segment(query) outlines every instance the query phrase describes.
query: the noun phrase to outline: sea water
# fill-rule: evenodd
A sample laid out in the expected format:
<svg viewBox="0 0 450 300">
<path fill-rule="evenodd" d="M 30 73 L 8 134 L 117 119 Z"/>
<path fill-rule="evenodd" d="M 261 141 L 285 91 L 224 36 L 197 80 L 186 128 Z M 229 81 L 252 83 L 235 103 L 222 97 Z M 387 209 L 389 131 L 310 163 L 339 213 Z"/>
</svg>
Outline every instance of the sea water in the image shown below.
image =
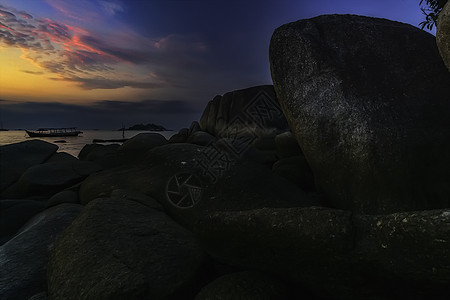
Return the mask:
<svg viewBox="0 0 450 300">
<path fill-rule="evenodd" d="M 59 147 L 58 152 L 65 152 L 77 157 L 81 149 L 87 144 L 92 144 L 94 139 L 110 140 L 115 139 L 128 139 L 140 133 L 148 133 L 152 131 L 124 131 L 124 138 L 121 131 L 91 130 L 81 130 L 84 132 L 76 137 L 48 137 L 30 138 L 25 131 L 19 130 L 10 130 L 8 131 L 0 131 L 0 146 L 3 145 L 38 139 L 55 144 Z M 168 139 L 177 132 L 171 131 L 159 131 L 154 133 L 159 133 Z M 101 143 L 105 145 L 109 143 Z"/>
</svg>

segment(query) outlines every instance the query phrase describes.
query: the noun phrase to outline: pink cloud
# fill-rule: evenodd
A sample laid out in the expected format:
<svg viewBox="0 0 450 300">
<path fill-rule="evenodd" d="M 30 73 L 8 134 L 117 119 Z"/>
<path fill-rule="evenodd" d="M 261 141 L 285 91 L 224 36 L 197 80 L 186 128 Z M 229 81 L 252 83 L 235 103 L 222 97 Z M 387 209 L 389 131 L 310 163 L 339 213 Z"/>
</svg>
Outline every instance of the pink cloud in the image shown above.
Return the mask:
<svg viewBox="0 0 450 300">
<path fill-rule="evenodd" d="M 13 9 L 0 6 L 0 41 L 6 45 L 20 48 L 24 50 L 24 58 L 29 59 L 47 71 L 57 74 L 61 80 L 78 83 L 82 88 L 117 88 L 125 86 L 140 88 L 156 88 L 169 85 L 170 80 L 163 74 L 168 74 L 167 69 L 190 68 L 198 62 L 198 56 L 207 51 L 208 47 L 199 37 L 193 36 L 171 35 L 158 39 L 151 39 L 138 35 L 132 31 L 118 30 L 108 36 L 101 36 L 78 26 L 70 25 L 47 18 L 37 18 L 25 12 L 18 12 Z M 130 74 L 120 72 L 121 66 L 124 62 L 131 67 L 135 66 L 140 68 L 139 75 L 142 80 L 130 80 Z M 57 0 L 47 0 L 55 6 L 64 2 Z M 120 10 L 115 5 L 112 10 Z M 149 83 L 143 83 L 144 77 Z"/>
</svg>

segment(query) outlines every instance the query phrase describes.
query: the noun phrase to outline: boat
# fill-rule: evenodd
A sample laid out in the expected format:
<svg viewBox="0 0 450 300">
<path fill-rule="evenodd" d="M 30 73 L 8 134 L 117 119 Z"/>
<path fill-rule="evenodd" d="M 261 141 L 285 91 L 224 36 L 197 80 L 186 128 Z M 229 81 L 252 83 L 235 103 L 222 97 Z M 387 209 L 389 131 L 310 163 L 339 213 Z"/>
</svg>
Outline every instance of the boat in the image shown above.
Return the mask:
<svg viewBox="0 0 450 300">
<path fill-rule="evenodd" d="M 84 132 L 77 130 L 76 131 L 76 127 L 72 127 L 68 128 L 41 128 L 34 131 L 26 130 L 25 130 L 27 134 L 31 137 L 64 137 L 77 136 L 82 133 Z"/>
</svg>

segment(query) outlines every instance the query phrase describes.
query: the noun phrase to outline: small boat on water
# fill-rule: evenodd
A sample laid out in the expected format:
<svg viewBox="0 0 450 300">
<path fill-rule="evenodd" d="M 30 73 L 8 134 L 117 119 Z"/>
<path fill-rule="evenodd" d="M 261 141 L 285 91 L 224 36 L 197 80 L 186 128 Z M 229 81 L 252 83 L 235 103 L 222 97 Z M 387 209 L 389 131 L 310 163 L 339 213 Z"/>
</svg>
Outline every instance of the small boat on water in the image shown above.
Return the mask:
<svg viewBox="0 0 450 300">
<path fill-rule="evenodd" d="M 76 127 L 73 127 L 69 128 L 41 128 L 34 131 L 32 131 L 26 130 L 26 133 L 31 137 L 64 137 L 77 136 L 82 133 L 84 132 L 77 130 L 76 131 Z"/>
</svg>

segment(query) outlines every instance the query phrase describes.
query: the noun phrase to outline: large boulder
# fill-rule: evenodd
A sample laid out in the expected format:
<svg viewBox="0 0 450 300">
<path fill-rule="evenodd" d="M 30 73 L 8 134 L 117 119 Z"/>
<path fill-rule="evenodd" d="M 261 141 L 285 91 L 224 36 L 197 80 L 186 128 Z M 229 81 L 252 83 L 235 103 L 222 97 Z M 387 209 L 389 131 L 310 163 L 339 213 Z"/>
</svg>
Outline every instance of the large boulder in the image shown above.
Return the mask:
<svg viewBox="0 0 450 300">
<path fill-rule="evenodd" d="M 443 64 L 432 35 L 410 25 L 388 20 L 350 15 L 325 15 L 284 25 L 277 29 L 272 36 L 270 47 L 270 58 L 272 77 L 277 95 L 286 117 L 314 173 L 316 185 L 330 200 L 334 207 L 367 213 L 380 213 L 449 207 L 450 203 L 450 97 L 450 74 Z"/>
<path fill-rule="evenodd" d="M 272 85 L 263 85 L 226 93 L 222 96 L 216 96 L 213 100 L 209 102 L 202 115 L 200 121 L 200 129 L 207 132 L 217 137 L 229 137 L 235 134 L 235 130 L 245 130 L 248 135 L 258 136 L 260 133 L 285 131 L 288 130 L 286 119 L 283 115 L 279 105 Z"/>
<path fill-rule="evenodd" d="M 192 298 L 198 289 L 196 281 L 205 261 L 205 255 L 191 233 L 177 224 L 162 212 L 158 210 L 159 204 L 155 201 L 145 204 L 121 197 L 113 199 L 97 199 L 89 203 L 80 215 L 56 241 L 48 266 L 48 291 L 50 299 L 159 299 Z"/>
<path fill-rule="evenodd" d="M 46 206 L 44 201 L 26 200 L 0 200 L 0 246 L 6 242 L 13 237 L 16 232 L 30 219 L 35 215 L 44 210 Z"/>
<path fill-rule="evenodd" d="M 309 192 L 315 191 L 315 187 L 314 178 L 313 174 L 304 156 L 299 155 L 278 160 L 272 167 L 272 171 L 276 174 L 288 180 L 294 184 L 298 186 L 303 190 Z"/>
<path fill-rule="evenodd" d="M 50 143 L 39 140 L 32 140 L 13 144 L 0 146 L 0 191 L 5 189 L 17 180 L 22 174 L 26 170 L 30 167 L 44 162 L 58 150 L 58 146 Z"/>
<path fill-rule="evenodd" d="M 155 147 L 160 146 L 167 144 L 167 139 L 162 135 L 158 133 L 141 133 L 128 140 L 122 145 L 117 149 L 120 154 L 125 154 L 134 157 L 132 158 L 140 157 L 144 154 L 150 150 Z"/>
<path fill-rule="evenodd" d="M 255 210 L 229 212 L 215 212 L 199 218 L 194 228 L 194 234 L 208 253 L 216 260 L 237 267 L 263 271 L 275 274 L 288 281 L 307 287 L 317 295 L 329 299 L 445 299 L 450 291 L 448 284 L 450 277 L 450 250 L 447 244 L 450 233 L 450 210 L 443 210 L 403 213 L 376 216 L 372 215 L 356 215 L 349 211 L 313 207 L 311 208 L 267 208 Z"/>
<path fill-rule="evenodd" d="M 2 196 L 13 198 L 23 198 L 29 196 L 43 195 L 47 196 L 51 196 L 65 188 L 69 187 L 81 181 L 89 175 L 93 173 L 101 170 L 100 165 L 92 162 L 80 161 L 75 159 L 73 160 L 65 160 L 53 162 L 49 162 L 33 166 L 26 170 L 15 184 L 11 186 L 2 193 Z"/>
<path fill-rule="evenodd" d="M 436 38 L 437 44 L 441 55 L 443 60 L 449 71 L 450 71 L 450 2 L 447 3 L 443 8 L 439 15 L 437 23 Z"/>
<path fill-rule="evenodd" d="M 287 285 L 281 281 L 267 274 L 253 271 L 243 271 L 222 276 L 205 286 L 195 298 L 197 300 L 244 299 L 249 300 L 272 299 L 294 299 L 293 294 L 291 294 Z"/>
<path fill-rule="evenodd" d="M 212 210 L 243 210 L 267 207 L 290 207 L 320 205 L 320 203 L 311 199 L 305 192 L 273 173 L 270 169 L 251 161 L 244 160 L 238 161 L 226 153 L 213 148 L 205 147 L 189 144 L 171 144 L 151 149 L 142 161 L 140 166 L 118 168 L 104 171 L 92 175 L 83 182 L 80 189 L 80 203 L 85 204 L 99 197 L 109 197 L 114 189 L 123 189 L 134 190 L 150 196 L 159 201 L 173 218 L 189 228 L 193 221 L 200 215 Z"/>
<path fill-rule="evenodd" d="M 86 144 L 81 150 L 78 156 L 79 159 L 82 160 L 98 162 L 103 165 L 101 161 L 110 156 L 114 157 L 116 154 L 116 152 L 120 146 L 119 144 L 101 145 L 103 144 Z"/>
<path fill-rule="evenodd" d="M 49 253 L 57 236 L 69 225 L 82 209 L 82 205 L 67 204 L 63 204 L 44 211 L 33 218 L 10 240 L 0 247 L 0 299 L 4 300 L 27 299 L 38 293 L 47 291 L 46 271 Z"/>
</svg>

